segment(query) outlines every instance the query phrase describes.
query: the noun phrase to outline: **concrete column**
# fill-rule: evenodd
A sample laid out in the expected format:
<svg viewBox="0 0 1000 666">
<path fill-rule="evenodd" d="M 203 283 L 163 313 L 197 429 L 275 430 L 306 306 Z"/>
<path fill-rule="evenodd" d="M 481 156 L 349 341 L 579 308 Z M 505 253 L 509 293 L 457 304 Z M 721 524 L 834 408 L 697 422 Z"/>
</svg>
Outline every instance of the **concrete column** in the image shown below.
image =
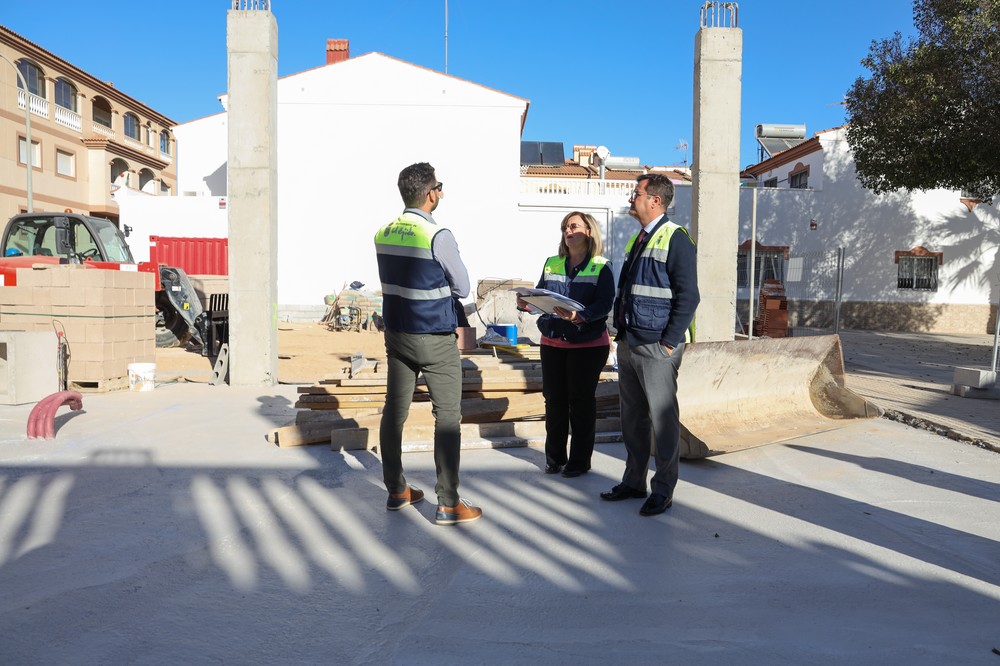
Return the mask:
<svg viewBox="0 0 1000 666">
<path fill-rule="evenodd" d="M 228 83 L 228 185 L 227 200 L 229 239 L 230 384 L 236 386 L 266 386 L 277 384 L 277 144 L 276 140 L 278 31 L 274 16 L 266 10 L 230 10 L 227 17 Z"/>
<path fill-rule="evenodd" d="M 701 341 L 730 341 L 734 339 L 736 315 L 736 268 L 739 210 L 739 174 L 742 44 L 742 32 L 735 24 L 735 15 L 729 28 L 706 25 L 706 17 L 703 13 L 701 30 L 696 34 L 695 53 L 691 231 L 698 246 L 698 275 L 701 300 L 696 317 L 696 340 Z M 718 16 L 708 15 L 709 23 Z"/>
</svg>

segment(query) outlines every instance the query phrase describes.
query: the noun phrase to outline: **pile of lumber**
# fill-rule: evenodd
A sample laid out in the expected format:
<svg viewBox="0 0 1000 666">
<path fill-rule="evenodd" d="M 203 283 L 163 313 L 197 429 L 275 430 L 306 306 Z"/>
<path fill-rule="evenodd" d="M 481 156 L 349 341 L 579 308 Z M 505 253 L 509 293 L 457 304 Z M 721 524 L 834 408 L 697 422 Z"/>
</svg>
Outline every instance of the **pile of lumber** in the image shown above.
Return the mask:
<svg viewBox="0 0 1000 666">
<path fill-rule="evenodd" d="M 463 353 L 463 398 L 462 402 L 463 448 L 522 446 L 544 442 L 544 404 L 540 362 L 513 355 L 489 353 Z M 335 450 L 354 449 L 377 449 L 381 411 L 384 406 L 387 377 L 383 362 L 360 359 L 356 355 L 350 368 L 345 368 L 344 377 L 332 379 L 298 389 L 299 398 L 295 405 L 300 410 L 294 423 L 276 430 L 268 435 L 268 440 L 281 447 L 330 443 Z M 433 446 L 433 417 L 424 378 L 418 378 L 414 399 L 404 431 L 404 450 L 430 450 Z M 617 373 L 605 370 L 597 390 L 599 415 L 609 417 L 598 420 L 599 441 L 616 441 L 620 436 L 620 425 L 616 418 L 618 403 Z"/>
</svg>

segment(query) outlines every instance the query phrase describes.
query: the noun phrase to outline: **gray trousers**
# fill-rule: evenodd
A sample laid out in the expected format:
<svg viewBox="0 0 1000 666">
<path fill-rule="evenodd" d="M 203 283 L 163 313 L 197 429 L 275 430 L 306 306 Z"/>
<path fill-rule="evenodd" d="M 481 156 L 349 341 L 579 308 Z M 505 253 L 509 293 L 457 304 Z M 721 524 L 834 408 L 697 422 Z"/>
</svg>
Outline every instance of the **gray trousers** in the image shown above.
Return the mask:
<svg viewBox="0 0 1000 666">
<path fill-rule="evenodd" d="M 436 493 L 440 505 L 455 506 L 458 502 L 459 471 L 461 440 L 461 419 L 462 373 L 456 334 L 412 334 L 385 330 L 388 372 L 386 400 L 380 425 L 380 448 L 385 486 L 390 493 L 401 492 L 407 487 L 402 464 L 402 432 L 410 407 L 418 375 L 423 374 L 430 394 L 435 422 L 434 439 L 434 454 L 437 476 Z"/>
<path fill-rule="evenodd" d="M 679 411 L 676 397 L 678 373 L 685 345 L 681 343 L 669 356 L 659 342 L 644 344 L 630 344 L 625 335 L 618 343 L 617 351 L 622 429 L 627 453 L 626 465 L 622 483 L 632 489 L 645 491 L 649 459 L 652 453 L 656 464 L 656 470 L 650 482 L 650 491 L 671 498 L 678 479 L 679 459 Z"/>
</svg>

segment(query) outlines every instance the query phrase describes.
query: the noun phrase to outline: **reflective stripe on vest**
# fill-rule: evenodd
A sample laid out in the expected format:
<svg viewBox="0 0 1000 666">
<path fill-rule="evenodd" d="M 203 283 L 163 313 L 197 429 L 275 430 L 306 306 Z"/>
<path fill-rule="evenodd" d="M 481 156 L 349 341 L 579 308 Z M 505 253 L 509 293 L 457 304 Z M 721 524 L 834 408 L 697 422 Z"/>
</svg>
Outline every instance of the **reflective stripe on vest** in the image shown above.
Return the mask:
<svg viewBox="0 0 1000 666">
<path fill-rule="evenodd" d="M 443 268 L 433 255 L 433 238 L 441 229 L 421 216 L 411 212 L 405 212 L 402 216 L 379 230 L 374 239 L 383 296 L 383 313 L 387 329 L 410 333 L 436 333 L 453 331 L 458 322 L 452 299 L 452 291 Z"/>
<path fill-rule="evenodd" d="M 548 258 L 543 269 L 544 276 L 542 280 L 556 282 L 567 282 L 571 280 L 566 273 L 568 257 L 553 256 Z M 572 282 L 597 284 L 601 269 L 608 263 L 607 259 L 601 256 L 590 257 L 586 266 L 582 269 L 572 278 Z"/>
<path fill-rule="evenodd" d="M 674 233 L 680 231 L 693 243 L 686 229 L 667 220 L 655 232 L 642 250 L 634 259 L 633 269 L 635 277 L 630 287 L 630 296 L 648 297 L 666 300 L 673 299 L 673 293 L 671 288 L 659 284 L 658 271 L 652 271 L 650 264 L 655 263 L 665 264 L 668 257 L 669 245 Z M 685 334 L 685 342 L 694 342 L 695 324 L 693 320 Z M 636 233 L 627 242 L 625 252 L 627 257 L 638 237 Z"/>
</svg>

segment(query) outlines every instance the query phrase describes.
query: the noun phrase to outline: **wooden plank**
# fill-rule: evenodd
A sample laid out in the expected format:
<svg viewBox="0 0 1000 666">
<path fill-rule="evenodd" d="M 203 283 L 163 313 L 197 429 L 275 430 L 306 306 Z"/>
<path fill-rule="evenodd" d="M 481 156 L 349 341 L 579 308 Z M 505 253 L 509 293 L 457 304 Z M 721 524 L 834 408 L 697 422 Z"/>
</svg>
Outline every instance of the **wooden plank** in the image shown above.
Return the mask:
<svg viewBox="0 0 1000 666">
<path fill-rule="evenodd" d="M 346 410 L 354 412 L 358 410 L 363 410 L 368 409 L 375 410 L 379 410 L 385 405 L 384 401 L 380 402 L 365 402 L 343 403 L 304 403 L 300 401 L 293 404 L 296 409 L 307 409 L 313 411 L 342 411 Z"/>
<path fill-rule="evenodd" d="M 462 423 L 480 423 L 516 420 L 544 415 L 544 399 L 541 393 L 534 393 L 501 398 L 462 400 Z M 280 446 L 296 446 L 305 443 L 319 443 L 330 440 L 329 431 L 335 428 L 357 428 L 378 429 L 382 417 L 378 413 L 331 421 L 327 430 L 326 438 L 311 430 L 314 426 L 308 426 L 309 432 L 299 432 L 299 426 L 287 426 L 276 430 L 267 436 L 268 440 Z M 432 405 L 428 402 L 412 404 L 407 421 L 408 426 L 433 425 Z M 603 406 L 618 404 L 618 382 L 601 382 L 595 393 L 599 410 Z"/>
<path fill-rule="evenodd" d="M 544 445 L 546 433 L 544 421 L 516 421 L 495 423 L 465 424 L 461 425 L 462 441 L 462 448 L 483 448 L 482 444 L 483 440 L 496 441 L 521 440 L 521 446 L 533 444 Z M 331 430 L 331 449 L 336 450 L 376 450 L 379 443 L 379 429 L 357 428 L 347 429 Z M 404 450 L 433 450 L 434 425 L 407 425 L 403 432 Z M 615 440 L 621 437 L 620 424 L 617 420 L 597 421 L 596 433 L 601 441 Z M 426 449 L 414 446 L 421 443 L 427 444 Z"/>
<path fill-rule="evenodd" d="M 541 380 L 530 380 L 514 379 L 510 381 L 483 381 L 475 379 L 465 379 L 462 383 L 463 391 L 491 392 L 496 391 L 539 391 L 543 388 Z M 369 380 L 343 380 L 347 382 L 360 382 L 355 384 L 336 386 L 319 386 L 307 387 L 311 390 L 301 392 L 310 395 L 384 395 L 386 390 L 385 383 L 370 382 Z M 428 394 L 427 386 L 418 381 L 415 390 L 415 394 Z"/>
</svg>

